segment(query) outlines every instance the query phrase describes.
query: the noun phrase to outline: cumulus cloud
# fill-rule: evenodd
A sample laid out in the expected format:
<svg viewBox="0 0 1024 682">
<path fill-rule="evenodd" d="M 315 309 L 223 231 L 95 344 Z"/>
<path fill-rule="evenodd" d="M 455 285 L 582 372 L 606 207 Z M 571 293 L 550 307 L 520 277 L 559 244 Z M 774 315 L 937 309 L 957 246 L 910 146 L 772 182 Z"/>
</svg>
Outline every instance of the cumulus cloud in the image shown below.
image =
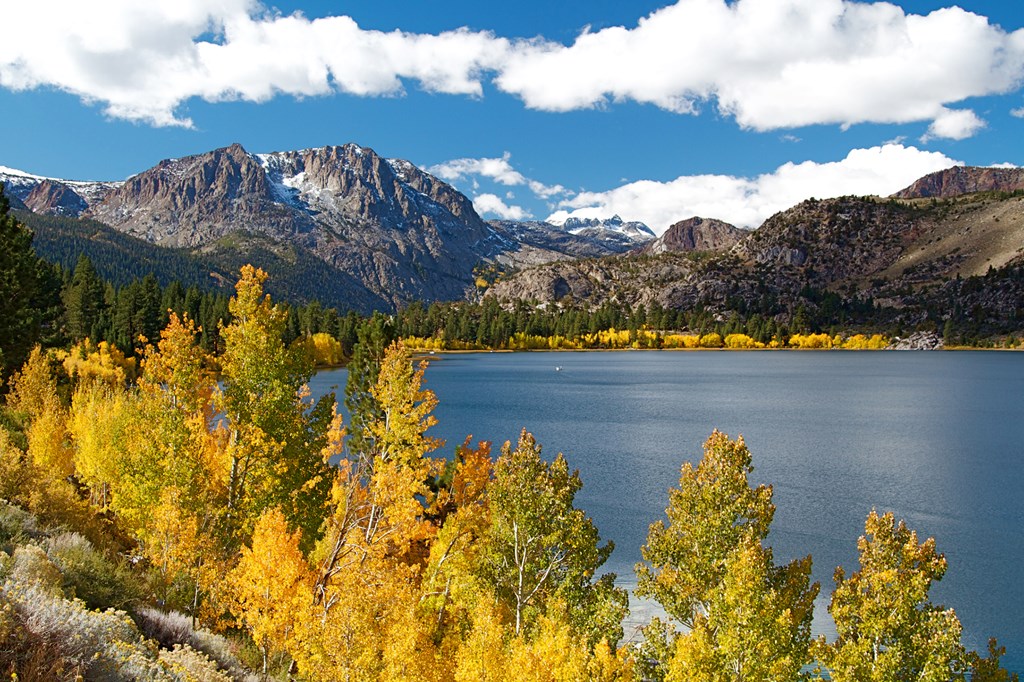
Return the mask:
<svg viewBox="0 0 1024 682">
<path fill-rule="evenodd" d="M 417 81 L 423 89 L 434 92 L 473 96 L 482 95 L 480 74 L 499 65 L 510 43 L 487 32 L 473 32 L 463 29 L 430 35 L 363 30 L 346 15 L 310 20 L 299 14 L 284 16 L 273 14 L 253 0 L 146 2 L 111 0 L 100 3 L 81 3 L 58 0 L 39 0 L 5 7 L 4 25 L 0 32 L 0 86 L 16 90 L 48 86 L 76 94 L 86 101 L 102 103 L 110 116 L 160 125 L 191 125 L 191 121 L 177 112 L 188 99 L 197 97 L 210 101 L 243 100 L 261 103 L 279 94 L 300 97 L 342 92 L 363 96 L 401 95 L 405 78 Z"/>
<path fill-rule="evenodd" d="M 1011 110 L 1011 115 L 1018 118 L 1024 118 L 1024 107 Z"/>
<path fill-rule="evenodd" d="M 972 97 L 1015 91 L 1024 77 L 1024 29 L 1008 32 L 983 17 L 955 7 L 916 16 L 893 4 L 827 0 L 679 0 L 640 19 L 635 26 L 585 30 L 569 45 L 540 38 L 511 40 L 486 31 L 455 30 L 434 34 L 365 30 L 347 15 L 310 19 L 273 13 L 255 0 L 152 2 L 110 0 L 100 3 L 36 0 L 6 7 L 0 35 L 0 85 L 13 90 L 50 86 L 102 105 L 109 115 L 159 125 L 190 125 L 181 110 L 188 99 L 264 101 L 277 95 L 316 96 L 340 92 L 361 96 L 400 96 L 409 81 L 430 92 L 482 98 L 488 80 L 534 109 L 561 111 L 608 106 L 626 99 L 689 115 L 713 106 L 747 128 L 765 130 L 824 124 L 932 122 L 928 137 L 969 136 L 984 124 L 972 110 L 948 107 Z"/>
<path fill-rule="evenodd" d="M 921 137 L 921 142 L 927 142 L 933 138 L 943 138 L 957 140 L 969 138 L 986 125 L 972 110 L 945 110 L 933 121 L 925 135 Z"/>
<path fill-rule="evenodd" d="M 494 194 L 484 193 L 473 198 L 474 209 L 482 216 L 495 216 L 501 219 L 508 220 L 527 220 L 533 216 L 520 206 L 506 204 L 501 198 Z"/>
<path fill-rule="evenodd" d="M 922 176 L 961 163 L 942 154 L 899 145 L 889 144 L 867 149 L 854 149 L 841 161 L 822 163 L 812 162 L 786 163 L 772 172 L 753 178 L 713 175 L 682 176 L 669 182 L 643 181 L 634 182 L 603 192 L 584 192 L 560 203 L 560 209 L 548 218 L 551 222 L 562 222 L 567 217 L 604 218 L 617 214 L 628 220 L 640 220 L 660 234 L 675 222 L 694 216 L 721 219 L 743 227 L 756 227 L 773 214 L 810 197 L 825 198 L 848 195 L 889 195 L 907 186 Z"/>
<path fill-rule="evenodd" d="M 501 158 L 461 158 L 428 167 L 426 171 L 448 182 L 457 182 L 469 178 L 475 180 L 479 177 L 485 177 L 505 186 L 526 186 L 539 198 L 548 199 L 558 195 L 565 195 L 568 191 L 561 185 L 548 185 L 526 177 L 512 166 L 510 152 L 505 152 Z"/>
<path fill-rule="evenodd" d="M 934 120 L 933 136 L 970 134 L 981 126 L 974 112 L 950 112 L 944 105 L 974 96 L 1010 91 L 1018 87 L 1024 74 L 1024 29 L 1008 34 L 985 18 L 954 7 L 923 16 L 909 15 L 893 4 L 819 0 L 681 0 L 642 19 L 635 28 L 613 27 L 581 35 L 570 47 L 542 41 L 512 52 L 496 82 L 502 89 L 520 95 L 529 107 L 555 111 L 598 106 L 609 101 L 633 100 L 682 113 L 697 112 L 705 102 L 716 102 L 720 111 L 733 116 L 741 126 L 761 130 L 830 123 L 846 126 L 863 122 L 899 123 Z"/>
</svg>

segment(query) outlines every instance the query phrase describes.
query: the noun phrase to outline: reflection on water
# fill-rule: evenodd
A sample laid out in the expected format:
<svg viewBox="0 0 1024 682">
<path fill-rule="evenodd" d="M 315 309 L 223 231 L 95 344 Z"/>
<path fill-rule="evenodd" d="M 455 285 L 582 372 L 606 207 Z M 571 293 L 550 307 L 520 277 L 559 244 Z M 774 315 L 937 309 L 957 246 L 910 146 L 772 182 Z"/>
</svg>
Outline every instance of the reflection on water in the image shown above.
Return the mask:
<svg viewBox="0 0 1024 682">
<path fill-rule="evenodd" d="M 427 385 L 439 396 L 437 435 L 448 440 L 447 454 L 468 435 L 498 443 L 515 438 L 525 426 L 552 456 L 560 450 L 581 473 L 584 485 L 576 501 L 617 546 L 607 568 L 619 574 L 623 585 L 636 585 L 632 570 L 649 524 L 663 516 L 668 488 L 677 484 L 680 464 L 700 458 L 701 445 L 713 428 L 745 437 L 754 457 L 755 480 L 773 484 L 777 509 L 771 539 L 778 562 L 810 553 L 823 591 L 815 617 L 815 631 L 829 634 L 832 627 L 826 611 L 835 566 L 856 567 L 856 543 L 870 508 L 893 512 L 923 537 L 933 536 L 949 561 L 947 577 L 933 589 L 933 600 L 955 608 L 964 625 L 965 644 L 983 651 L 988 637 L 996 635 L 1007 648 L 1006 665 L 1024 669 L 1024 589 L 1024 510 L 1019 501 L 1024 479 L 1024 353 L 689 352 L 610 352 L 606 353 L 534 353 L 437 356 L 427 373 Z M 312 387 L 318 394 L 334 383 L 344 389 L 344 371 L 318 374 Z M 634 604 L 634 623 L 647 619 L 651 607 Z"/>
</svg>

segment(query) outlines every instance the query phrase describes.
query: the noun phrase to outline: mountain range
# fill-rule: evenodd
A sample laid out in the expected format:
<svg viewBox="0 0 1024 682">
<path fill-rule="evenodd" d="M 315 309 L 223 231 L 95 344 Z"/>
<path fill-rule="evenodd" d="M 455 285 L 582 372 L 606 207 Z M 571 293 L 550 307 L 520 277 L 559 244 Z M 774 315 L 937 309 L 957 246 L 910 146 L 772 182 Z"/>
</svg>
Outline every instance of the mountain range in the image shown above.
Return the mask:
<svg viewBox="0 0 1024 682">
<path fill-rule="evenodd" d="M 735 311 L 792 316 L 799 307 L 816 311 L 831 294 L 845 301 L 866 301 L 901 323 L 916 325 L 964 310 L 1012 325 L 1024 318 L 1024 300 L 1016 276 L 1024 262 L 1024 169 L 955 167 L 923 177 L 891 197 L 851 197 L 806 201 L 773 216 L 756 230 L 743 230 L 710 217 L 687 217 L 657 236 L 645 225 L 615 216 L 607 219 L 568 218 L 560 224 L 537 221 L 483 221 L 465 195 L 407 161 L 382 157 L 356 144 L 253 155 L 237 144 L 203 154 L 165 161 L 123 182 L 86 182 L 48 179 L 0 167 L 0 183 L 37 235 L 37 247 L 45 255 L 70 260 L 76 250 L 106 249 L 111 253 L 142 253 L 155 269 L 164 257 L 179 270 L 200 272 L 211 287 L 228 283 L 240 264 L 249 260 L 270 270 L 291 299 L 318 299 L 338 308 L 390 310 L 411 301 L 459 300 L 485 293 L 510 302 L 646 305 L 685 309 L 700 307 L 720 316 Z M 1011 273 L 982 286 L 962 282 L 993 273 Z"/>
<path fill-rule="evenodd" d="M 0 177 L 16 207 L 41 215 L 90 220 L 156 246 L 170 248 L 214 265 L 236 261 L 238 252 L 265 250 L 306 265 L 307 299 L 335 292 L 325 304 L 362 309 L 390 309 L 414 300 L 457 300 L 473 292 L 476 269 L 490 265 L 509 268 L 552 260 L 621 253 L 654 235 L 645 225 L 620 221 L 565 228 L 545 223 L 515 224 L 482 221 L 465 195 L 407 161 L 382 158 L 370 149 L 353 144 L 268 154 L 252 154 L 236 144 L 207 153 L 165 161 L 122 182 L 81 182 L 45 178 L 0 167 Z"/>
</svg>

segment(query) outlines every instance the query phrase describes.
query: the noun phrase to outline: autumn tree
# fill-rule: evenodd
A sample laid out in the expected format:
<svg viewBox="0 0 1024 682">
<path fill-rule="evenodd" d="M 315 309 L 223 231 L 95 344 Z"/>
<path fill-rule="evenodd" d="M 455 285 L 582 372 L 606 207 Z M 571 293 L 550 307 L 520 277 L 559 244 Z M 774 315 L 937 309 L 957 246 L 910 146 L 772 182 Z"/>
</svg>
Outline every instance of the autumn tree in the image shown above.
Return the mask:
<svg viewBox="0 0 1024 682">
<path fill-rule="evenodd" d="M 255 526 L 251 547 L 243 547 L 240 560 L 228 576 L 231 610 L 250 634 L 262 653 L 264 677 L 267 675 L 270 653 L 285 650 L 294 630 L 296 620 L 306 611 L 311 597 L 309 568 L 299 547 L 300 531 L 290 532 L 284 515 L 278 509 L 269 509 L 262 514 Z"/>
<path fill-rule="evenodd" d="M 865 535 L 858 540 L 860 569 L 847 576 L 841 566 L 835 570 L 836 585 L 829 609 L 836 624 L 838 638 L 828 645 L 823 638 L 815 642 L 814 653 L 836 682 L 852 681 L 893 682 L 913 679 L 932 682 L 963 680 L 968 658 L 961 641 L 961 625 L 953 610 L 932 604 L 927 598 L 931 585 L 945 574 L 948 562 L 936 550 L 934 538 L 919 543 L 917 535 L 891 513 L 880 515 L 873 509 L 865 522 Z"/>
<path fill-rule="evenodd" d="M 60 399 L 50 356 L 37 346 L 31 352 L 22 370 L 11 378 L 12 390 L 7 402 L 13 409 L 24 413 L 28 420 L 27 433 L 27 453 L 37 469 L 44 477 L 54 480 L 66 479 L 74 473 L 73 457 L 67 430 L 67 411 Z"/>
<path fill-rule="evenodd" d="M 668 522 L 652 523 L 642 555 L 647 563 L 637 564 L 638 595 L 655 598 L 688 632 L 676 636 L 665 628 L 653 628 L 650 636 L 664 640 L 651 646 L 670 655 L 654 672 L 672 680 L 794 680 L 807 659 L 813 603 L 819 585 L 810 583 L 811 557 L 776 568 L 770 548 L 763 547 L 774 513 L 770 486 L 752 487 L 747 479 L 753 469 L 751 455 L 742 438 L 734 440 L 716 430 L 704 444 L 704 457 L 695 468 L 690 462 L 683 465 L 678 488 L 669 491 Z"/>
<path fill-rule="evenodd" d="M 560 453 L 550 464 L 541 459 L 541 448 L 532 436 L 524 430 L 515 449 L 507 442 L 496 464 L 494 478 L 488 489 L 491 523 L 485 539 L 486 547 L 480 571 L 500 602 L 506 605 L 514 617 L 514 633 L 518 635 L 533 624 L 556 601 L 564 604 L 569 623 L 592 644 L 606 638 L 613 646 L 622 635 L 621 620 L 627 612 L 627 594 L 614 586 L 614 574 L 595 576 L 612 552 L 613 542 L 601 545 L 597 529 L 590 518 L 574 505 L 575 496 L 582 485 L 577 471 L 570 472 L 565 459 Z"/>
<path fill-rule="evenodd" d="M 228 450 L 227 521 L 231 529 L 247 534 L 264 508 L 279 506 L 291 525 L 302 529 L 304 537 L 316 538 L 323 520 L 323 506 L 330 490 L 332 474 L 327 458 L 328 434 L 335 419 L 334 394 L 327 394 L 313 405 L 307 404 L 305 386 L 313 371 L 306 353 L 288 348 L 282 340 L 287 313 L 262 292 L 267 273 L 248 265 L 243 267 L 229 309 L 233 321 L 220 331 L 226 345 L 221 360 L 223 388 L 217 393 L 217 406 L 225 413 L 230 431 Z"/>
<path fill-rule="evenodd" d="M 427 456 L 440 443 L 424 433 L 435 421 L 430 413 L 437 401 L 432 392 L 422 388 L 423 366 L 414 369 L 406 349 L 398 342 L 386 350 L 370 394 L 379 409 L 378 416 L 365 427 L 375 448 L 351 455 L 340 463 L 333 487 L 325 534 L 312 555 L 315 570 L 313 609 L 298 627 L 295 657 L 303 674 L 313 679 L 431 679 L 436 673 L 435 647 L 420 616 L 420 580 L 437 527 L 428 516 L 435 495 L 428 482 L 440 472 L 442 463 Z"/>
</svg>

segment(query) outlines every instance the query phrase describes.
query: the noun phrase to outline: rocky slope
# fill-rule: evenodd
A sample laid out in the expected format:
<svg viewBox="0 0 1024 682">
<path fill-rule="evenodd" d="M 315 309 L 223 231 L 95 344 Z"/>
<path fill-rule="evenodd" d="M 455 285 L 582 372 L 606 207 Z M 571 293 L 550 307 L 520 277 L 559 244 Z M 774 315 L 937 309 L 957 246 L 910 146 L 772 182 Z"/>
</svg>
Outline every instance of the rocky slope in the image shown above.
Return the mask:
<svg viewBox="0 0 1024 682">
<path fill-rule="evenodd" d="M 949 198 L 977 192 L 1011 192 L 1024 191 L 1024 168 L 1002 168 L 957 166 L 924 176 L 906 188 L 891 196 L 904 199 L 921 198 Z"/>
<path fill-rule="evenodd" d="M 561 227 L 543 221 L 489 221 L 490 226 L 506 241 L 495 260 L 498 264 L 513 268 L 581 258 L 593 258 L 624 253 L 636 247 L 637 241 L 630 236 L 614 231 L 597 228 L 585 233 L 573 233 Z"/>
<path fill-rule="evenodd" d="M 750 233 L 717 219 L 706 219 L 695 216 L 672 225 L 659 237 L 642 246 L 641 253 L 648 254 L 655 254 L 668 252 L 721 251 L 729 249 Z"/>
<path fill-rule="evenodd" d="M 677 309 L 705 308 L 716 314 L 738 311 L 789 318 L 801 306 L 812 312 L 825 306 L 859 306 L 910 325 L 961 310 L 990 323 L 1024 324 L 1024 196 L 984 193 L 937 201 L 922 199 L 906 201 L 851 197 L 819 201 L 809 200 L 774 216 L 723 253 L 654 251 L 654 243 L 639 253 L 603 259 L 551 264 L 523 270 L 497 283 L 488 293 L 502 299 L 549 303 L 566 299 L 590 307 L 613 301 L 629 307 L 654 302 Z"/>
</svg>

